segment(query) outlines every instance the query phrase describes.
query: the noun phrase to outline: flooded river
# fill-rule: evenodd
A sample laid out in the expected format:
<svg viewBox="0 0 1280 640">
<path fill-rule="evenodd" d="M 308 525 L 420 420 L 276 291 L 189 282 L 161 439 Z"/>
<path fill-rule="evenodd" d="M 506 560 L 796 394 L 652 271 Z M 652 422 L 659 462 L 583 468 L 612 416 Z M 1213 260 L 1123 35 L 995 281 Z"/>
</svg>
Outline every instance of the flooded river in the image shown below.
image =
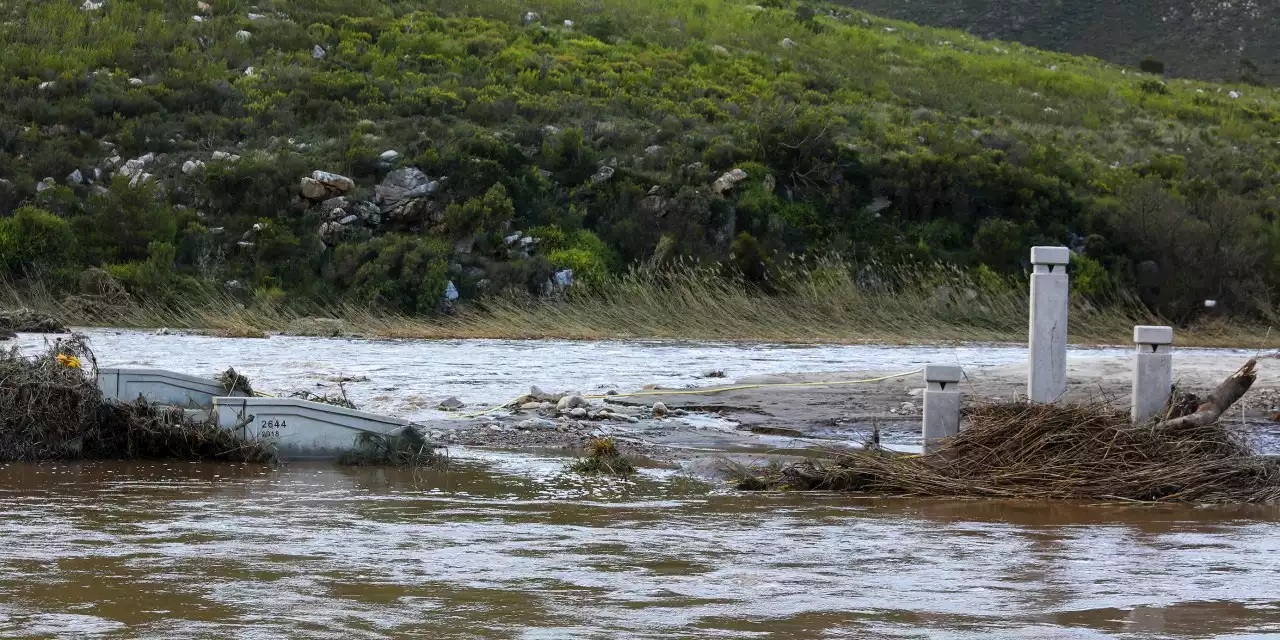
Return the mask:
<svg viewBox="0 0 1280 640">
<path fill-rule="evenodd" d="M 632 482 L 577 479 L 557 459 L 475 453 L 446 472 L 410 472 L 295 465 L 280 469 L 202 464 L 9 465 L 0 469 L 0 637 L 232 638 L 820 638 L 909 637 L 925 638 L 1272 637 L 1280 632 L 1280 511 L 1273 508 L 1198 508 L 908 500 L 823 496 L 745 495 L 712 491 L 693 481 L 650 473 Z"/>
<path fill-rule="evenodd" d="M 1280 637 L 1280 508 L 909 500 L 846 496 L 741 494 L 663 470 L 647 469 L 632 480 L 585 478 L 565 471 L 566 459 L 550 453 L 454 448 L 448 470 L 419 472 L 297 464 L 278 467 L 181 463 L 0 464 L 0 637 L 233 638 L 1253 638 Z M 203 375 L 234 365 L 267 391 L 289 391 L 347 376 L 368 376 L 351 391 L 374 409 L 412 418 L 434 417 L 434 401 L 453 394 L 471 403 L 501 402 L 535 384 L 557 390 L 696 384 L 709 369 L 731 376 L 858 369 L 907 370 L 926 363 L 1002 364 L 1026 357 L 1016 347 L 792 347 L 732 345 L 532 342 L 378 342 L 297 338 L 230 340 L 94 330 L 90 335 L 104 365 L 157 366 Z M 1078 357 L 1121 355 L 1127 349 L 1076 351 Z M 39 347 L 41 337 L 22 336 L 24 348 Z"/>
<path fill-rule="evenodd" d="M 1024 362 L 1026 346 L 1010 345 L 879 346 L 871 345 L 758 345 L 754 344 L 535 340 L 385 341 L 274 336 L 269 339 L 229 339 L 179 334 L 160 336 L 138 331 L 87 330 L 101 366 L 154 367 L 211 377 L 231 366 L 249 378 L 257 389 L 273 393 L 332 386 L 335 379 L 355 378 L 346 390 L 360 407 L 417 421 L 443 417 L 435 408 L 440 400 L 453 395 L 469 404 L 502 404 L 538 385 L 548 391 L 603 392 L 610 389 L 633 390 L 649 384 L 677 387 L 706 384 L 705 374 L 718 370 L 731 379 L 756 375 L 864 370 L 906 372 L 930 363 L 976 367 Z M 1131 354 L 1128 348 L 1071 348 L 1071 358 L 1107 358 Z M 45 337 L 24 333 L 17 343 L 28 351 L 42 347 Z M 1251 356 L 1253 351 L 1238 351 L 1240 361 Z M 1201 351 L 1237 355 L 1227 350 Z"/>
</svg>

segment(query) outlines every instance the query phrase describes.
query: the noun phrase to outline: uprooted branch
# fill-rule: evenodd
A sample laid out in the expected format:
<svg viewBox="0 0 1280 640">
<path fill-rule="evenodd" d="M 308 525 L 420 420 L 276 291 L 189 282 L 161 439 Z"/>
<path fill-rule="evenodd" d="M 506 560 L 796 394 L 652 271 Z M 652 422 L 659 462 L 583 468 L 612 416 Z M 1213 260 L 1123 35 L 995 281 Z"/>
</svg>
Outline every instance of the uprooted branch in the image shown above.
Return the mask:
<svg viewBox="0 0 1280 640">
<path fill-rule="evenodd" d="M 1244 366 L 1218 386 L 1204 403 L 1200 404 L 1193 413 L 1161 422 L 1158 427 L 1162 429 L 1177 429 L 1189 427 L 1203 427 L 1214 423 L 1251 388 L 1257 377 L 1257 359 L 1250 359 Z"/>
</svg>

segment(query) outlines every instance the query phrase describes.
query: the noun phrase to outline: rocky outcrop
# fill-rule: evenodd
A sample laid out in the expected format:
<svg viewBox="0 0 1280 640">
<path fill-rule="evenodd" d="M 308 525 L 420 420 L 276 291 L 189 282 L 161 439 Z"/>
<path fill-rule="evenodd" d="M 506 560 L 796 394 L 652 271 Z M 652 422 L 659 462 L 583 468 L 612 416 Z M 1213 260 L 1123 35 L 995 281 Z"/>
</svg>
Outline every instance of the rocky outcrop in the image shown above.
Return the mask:
<svg viewBox="0 0 1280 640">
<path fill-rule="evenodd" d="M 355 188 L 354 182 L 349 178 L 338 174 L 317 170 L 312 173 L 310 177 L 302 177 L 300 190 L 303 197 L 315 201 L 322 201 L 346 194 Z"/>
<path fill-rule="evenodd" d="M 716 193 L 721 194 L 733 188 L 740 182 L 748 178 L 748 174 L 740 168 L 736 168 L 721 175 L 712 185 L 712 190 Z"/>
<path fill-rule="evenodd" d="M 323 222 L 318 228 L 317 232 L 323 242 L 329 246 L 336 246 L 346 237 L 346 227 L 341 223 L 334 221 Z"/>
<path fill-rule="evenodd" d="M 606 165 L 600 167 L 591 179 L 594 184 L 601 184 L 610 180 L 615 174 L 616 170 L 610 166 Z"/>
<path fill-rule="evenodd" d="M 422 223 L 437 224 L 443 221 L 443 208 L 436 203 L 434 197 L 440 189 L 444 178 L 433 179 L 417 168 L 409 167 L 390 172 L 375 189 L 374 203 L 381 214 L 391 221 L 412 224 Z"/>
</svg>

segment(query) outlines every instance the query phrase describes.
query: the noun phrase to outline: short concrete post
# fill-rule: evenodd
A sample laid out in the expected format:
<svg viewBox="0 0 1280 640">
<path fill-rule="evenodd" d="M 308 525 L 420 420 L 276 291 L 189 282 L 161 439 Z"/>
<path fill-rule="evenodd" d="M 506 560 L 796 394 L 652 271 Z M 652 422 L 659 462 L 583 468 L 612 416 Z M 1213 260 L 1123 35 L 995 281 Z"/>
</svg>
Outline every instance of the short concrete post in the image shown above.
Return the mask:
<svg viewBox="0 0 1280 640">
<path fill-rule="evenodd" d="M 1134 360 L 1131 416 L 1134 423 L 1141 423 L 1159 415 L 1166 407 L 1172 392 L 1172 355 L 1173 329 L 1167 326 L 1134 326 L 1134 338 L 1137 348 Z"/>
<path fill-rule="evenodd" d="M 1047 403 L 1056 402 L 1065 395 L 1067 388 L 1067 372 L 1066 361 L 1069 285 L 1066 270 L 1070 254 L 1066 247 L 1033 247 L 1031 253 L 1033 268 L 1030 286 L 1029 357 L 1028 397 L 1032 402 Z"/>
<path fill-rule="evenodd" d="M 937 441 L 956 434 L 960 429 L 961 407 L 961 398 L 960 383 L 963 373 L 961 367 L 951 366 L 927 365 L 924 371 L 926 386 L 923 396 L 923 415 L 922 424 L 924 449 L 927 453 Z"/>
</svg>

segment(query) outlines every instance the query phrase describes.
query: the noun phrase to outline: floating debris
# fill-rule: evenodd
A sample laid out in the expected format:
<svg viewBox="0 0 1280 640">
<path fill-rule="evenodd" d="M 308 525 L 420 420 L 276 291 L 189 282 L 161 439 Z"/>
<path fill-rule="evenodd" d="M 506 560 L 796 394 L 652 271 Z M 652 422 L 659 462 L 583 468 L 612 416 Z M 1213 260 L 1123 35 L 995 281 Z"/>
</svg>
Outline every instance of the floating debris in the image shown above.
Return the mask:
<svg viewBox="0 0 1280 640">
<path fill-rule="evenodd" d="M 0 461 L 21 461 L 116 459 L 122 460 L 165 459 L 268 462 L 276 459 L 269 447 L 240 437 L 210 421 L 195 421 L 179 407 L 158 407 L 143 401 L 128 403 L 105 399 L 92 372 L 97 370 L 96 360 L 83 335 L 56 340 L 44 353 L 34 357 L 22 356 L 16 348 L 0 352 Z"/>
<path fill-rule="evenodd" d="M 882 492 L 920 496 L 1037 499 L 1073 499 L 1223 503 L 1280 501 L 1280 459 L 1256 455 L 1239 436 L 1220 423 L 1202 425 L 1183 421 L 1137 424 L 1105 405 L 998 404 L 978 407 L 970 413 L 968 426 L 926 455 L 908 456 L 869 444 L 864 450 L 834 453 L 832 458 L 753 469 L 725 462 L 725 470 L 747 490 L 774 489 Z"/>
</svg>

